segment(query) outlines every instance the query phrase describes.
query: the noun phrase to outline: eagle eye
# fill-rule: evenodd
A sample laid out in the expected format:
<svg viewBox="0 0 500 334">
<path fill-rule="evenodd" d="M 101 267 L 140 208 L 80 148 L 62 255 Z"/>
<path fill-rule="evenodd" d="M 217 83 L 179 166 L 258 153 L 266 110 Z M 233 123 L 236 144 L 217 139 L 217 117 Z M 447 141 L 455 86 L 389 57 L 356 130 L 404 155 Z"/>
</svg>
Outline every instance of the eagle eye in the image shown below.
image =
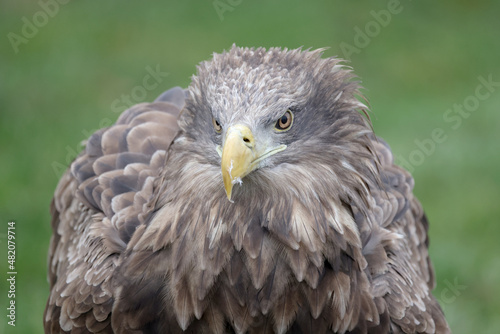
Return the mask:
<svg viewBox="0 0 500 334">
<path fill-rule="evenodd" d="M 293 114 L 289 108 L 278 120 L 275 125 L 275 129 L 278 131 L 285 131 L 289 129 L 293 123 Z"/>
<path fill-rule="evenodd" d="M 217 133 L 221 133 L 222 129 L 222 127 L 218 121 L 214 118 L 212 120 L 213 126 L 215 130 Z"/>
</svg>

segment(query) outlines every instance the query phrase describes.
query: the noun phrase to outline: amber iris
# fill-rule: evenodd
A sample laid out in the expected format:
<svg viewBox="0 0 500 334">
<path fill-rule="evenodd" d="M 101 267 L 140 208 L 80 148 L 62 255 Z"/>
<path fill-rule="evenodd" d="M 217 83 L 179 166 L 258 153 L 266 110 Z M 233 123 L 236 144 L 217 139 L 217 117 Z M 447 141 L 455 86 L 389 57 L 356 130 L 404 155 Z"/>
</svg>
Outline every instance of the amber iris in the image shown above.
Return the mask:
<svg viewBox="0 0 500 334">
<path fill-rule="evenodd" d="M 293 113 L 289 110 L 287 110 L 276 123 L 275 128 L 279 131 L 284 131 L 288 130 L 291 126 L 293 122 Z"/>
</svg>

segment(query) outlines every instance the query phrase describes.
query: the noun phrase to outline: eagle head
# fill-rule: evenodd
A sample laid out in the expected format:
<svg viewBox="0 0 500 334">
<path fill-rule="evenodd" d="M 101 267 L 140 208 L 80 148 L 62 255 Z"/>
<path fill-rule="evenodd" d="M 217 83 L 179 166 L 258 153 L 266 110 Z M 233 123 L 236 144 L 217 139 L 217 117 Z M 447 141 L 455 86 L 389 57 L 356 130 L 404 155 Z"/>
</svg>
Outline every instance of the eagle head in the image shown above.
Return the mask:
<svg viewBox="0 0 500 334">
<path fill-rule="evenodd" d="M 211 164 L 219 166 L 226 195 L 229 200 L 238 200 L 242 193 L 251 194 L 261 193 L 265 197 L 271 196 L 274 189 L 296 188 L 296 193 L 312 188 L 316 194 L 321 191 L 322 178 L 336 179 L 339 193 L 360 190 L 359 178 L 353 178 L 352 171 L 359 170 L 359 174 L 370 172 L 373 164 L 364 159 L 371 157 L 366 137 L 371 131 L 368 122 L 358 111 L 367 108 L 358 101 L 359 87 L 349 70 L 340 64 L 340 60 L 335 58 L 322 59 L 322 50 L 309 51 L 272 48 L 241 48 L 233 46 L 229 51 L 214 55 L 212 60 L 201 63 L 189 89 L 190 95 L 187 102 L 185 117 L 181 121 L 181 128 L 197 142 L 205 157 Z"/>
</svg>

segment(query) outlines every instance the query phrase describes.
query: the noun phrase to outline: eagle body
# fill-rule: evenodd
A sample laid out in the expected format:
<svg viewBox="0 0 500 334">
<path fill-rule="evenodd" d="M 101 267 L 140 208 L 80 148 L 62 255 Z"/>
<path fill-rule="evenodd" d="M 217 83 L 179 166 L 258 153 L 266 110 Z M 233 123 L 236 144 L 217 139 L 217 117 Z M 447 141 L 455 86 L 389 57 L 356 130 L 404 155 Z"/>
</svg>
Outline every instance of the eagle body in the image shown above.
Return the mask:
<svg viewBox="0 0 500 334">
<path fill-rule="evenodd" d="M 366 108 L 357 98 L 359 87 L 350 71 L 334 58 L 322 58 L 320 51 L 233 47 L 201 64 L 188 89 L 174 88 L 161 95 L 155 102 L 136 105 L 124 112 L 113 126 L 98 131 L 87 140 L 85 149 L 59 181 L 51 207 L 53 234 L 49 251 L 50 294 L 44 316 L 45 333 L 411 333 L 450 333 L 441 308 L 431 292 L 436 282 L 428 253 L 428 222 L 419 201 L 412 194 L 413 180 L 410 174 L 394 164 L 388 144 L 374 135 L 369 122 L 360 112 Z"/>
</svg>

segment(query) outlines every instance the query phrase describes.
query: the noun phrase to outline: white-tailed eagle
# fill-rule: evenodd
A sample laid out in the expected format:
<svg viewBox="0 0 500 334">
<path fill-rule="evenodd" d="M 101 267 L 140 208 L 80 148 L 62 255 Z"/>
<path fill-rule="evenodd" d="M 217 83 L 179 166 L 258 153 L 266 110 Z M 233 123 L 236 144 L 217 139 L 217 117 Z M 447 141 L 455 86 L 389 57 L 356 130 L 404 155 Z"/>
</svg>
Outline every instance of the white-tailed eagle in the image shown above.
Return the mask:
<svg viewBox="0 0 500 334">
<path fill-rule="evenodd" d="M 322 51 L 233 47 L 201 64 L 188 89 L 172 88 L 152 103 L 141 103 L 125 111 L 113 126 L 97 131 L 88 140 L 83 151 L 60 180 L 52 204 L 52 236 L 49 254 L 50 294 L 44 316 L 45 333 L 314 333 L 450 333 L 438 301 L 431 295 L 435 280 L 428 252 L 428 224 L 424 211 L 412 192 L 414 181 L 408 172 L 395 165 L 388 145 L 374 134 L 359 97 L 359 85 L 349 70 L 335 58 L 322 58 Z"/>
</svg>

